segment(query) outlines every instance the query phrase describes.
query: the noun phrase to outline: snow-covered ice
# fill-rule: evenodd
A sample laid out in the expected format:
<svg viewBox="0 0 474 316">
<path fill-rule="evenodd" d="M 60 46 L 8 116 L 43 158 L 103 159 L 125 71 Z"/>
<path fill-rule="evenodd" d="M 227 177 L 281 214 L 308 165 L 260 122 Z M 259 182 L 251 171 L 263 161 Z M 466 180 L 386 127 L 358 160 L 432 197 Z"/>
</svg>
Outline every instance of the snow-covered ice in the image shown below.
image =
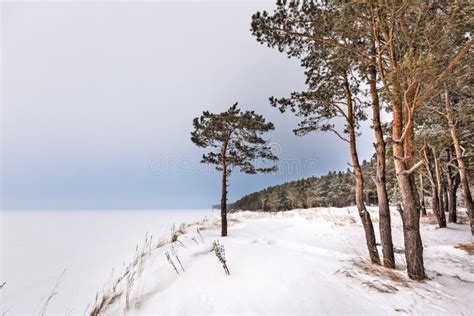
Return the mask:
<svg viewBox="0 0 474 316">
<path fill-rule="evenodd" d="M 0 292 L 0 314 L 8 310 L 7 315 L 18 314 L 38 314 L 42 304 L 42 299 L 48 296 L 64 270 L 64 277 L 58 287 L 58 294 L 51 300 L 47 312 L 63 314 L 72 312 L 83 314 L 88 304 L 92 302 L 97 291 L 101 290 L 113 268 L 118 269 L 130 260 L 136 246 L 142 243 L 145 233 L 153 234 L 158 237 L 169 234 L 170 228 L 174 223 L 178 226 L 181 222 L 198 220 L 206 216 L 212 216 L 212 210 L 142 210 L 64 211 L 0 211 L 1 237 L 0 283 L 7 282 Z"/>
<path fill-rule="evenodd" d="M 403 269 L 403 255 L 397 254 L 399 270 L 391 273 L 396 277 L 389 278 L 381 268 L 377 276 L 367 271 L 371 266 L 365 264 L 366 250 L 363 231 L 355 208 L 319 208 L 275 213 L 261 213 L 241 212 L 230 215 L 229 237 L 221 238 L 217 213 L 208 217 L 207 222 L 199 221 L 199 216 L 180 216 L 172 212 L 167 223 L 198 222 L 186 227 L 186 232 L 179 237 L 180 242 L 154 250 L 144 261 L 141 276 L 135 280 L 131 294 L 130 307 L 127 313 L 132 315 L 153 314 L 335 314 L 471 314 L 474 309 L 474 263 L 471 256 L 454 245 L 472 241 L 468 225 L 452 224 L 446 229 L 439 229 L 428 223 L 422 223 L 425 265 L 429 279 L 423 282 L 415 282 L 408 279 Z M 80 231 L 71 231 L 72 226 L 53 233 L 50 238 L 28 239 L 34 245 L 29 245 L 23 253 L 11 247 L 22 247 L 20 234 L 2 243 L 3 279 L 8 279 L 10 272 L 21 286 L 12 284 L 10 293 L 5 290 L 2 310 L 9 309 L 11 314 L 38 310 L 41 297 L 46 296 L 54 285 L 62 269 L 67 269 L 65 277 L 48 309 L 50 313 L 84 313 L 88 303 L 93 303 L 94 295 L 108 279 L 112 263 L 118 275 L 121 266 L 113 262 L 126 257 L 131 260 L 137 243 L 142 240 L 145 232 L 156 232 L 164 221 L 157 225 L 152 221 L 159 221 L 159 216 L 144 212 L 125 214 L 121 221 L 100 212 L 86 215 Z M 220 262 L 212 251 L 212 244 L 216 239 L 224 246 L 230 277 L 225 274 Z M 403 248 L 400 219 L 393 211 L 394 246 Z M 165 252 L 171 252 L 173 246 L 184 268 L 184 273 L 172 255 L 174 262 L 180 271 L 179 276 L 166 258 Z M 106 313 L 113 315 L 124 313 L 125 301 L 123 296 L 111 305 Z M 38 224 L 45 235 L 56 227 Z M 377 226 L 376 208 L 370 208 L 375 226 Z M 17 258 L 3 257 L 4 253 L 16 254 Z M 196 230 L 197 226 L 201 228 L 203 243 Z M 169 233 L 169 227 L 161 227 L 161 232 Z M 29 305 L 21 304 L 21 296 Z M 10 220 L 3 218 L 4 226 Z M 132 218 L 143 216 L 141 220 Z"/>
</svg>

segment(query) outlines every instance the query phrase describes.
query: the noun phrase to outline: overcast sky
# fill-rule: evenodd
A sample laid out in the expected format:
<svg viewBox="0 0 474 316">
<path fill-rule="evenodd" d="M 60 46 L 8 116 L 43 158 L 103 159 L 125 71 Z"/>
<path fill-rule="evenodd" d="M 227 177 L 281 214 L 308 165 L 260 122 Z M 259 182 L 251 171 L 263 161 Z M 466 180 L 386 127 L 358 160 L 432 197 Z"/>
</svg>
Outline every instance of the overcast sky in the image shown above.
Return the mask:
<svg viewBox="0 0 474 316">
<path fill-rule="evenodd" d="M 298 120 L 269 106 L 268 96 L 287 96 L 290 92 L 304 89 L 304 76 L 297 60 L 291 60 L 277 51 L 258 44 L 249 31 L 251 15 L 256 11 L 273 8 L 273 2 L 134 2 L 110 3 L 89 2 L 69 3 L 2 2 L 1 32 L 2 82 L 1 153 L 2 209 L 96 209 L 135 208 L 204 208 L 218 203 L 220 192 L 219 173 L 198 165 L 203 150 L 191 144 L 192 119 L 204 110 L 224 111 L 237 100 L 242 108 L 255 110 L 263 114 L 276 125 L 276 130 L 269 135 L 284 164 L 281 171 L 271 175 L 245 175 L 233 174 L 230 180 L 230 201 L 264 187 L 303 177 L 323 174 L 330 170 L 345 170 L 349 159 L 347 144 L 330 134 L 315 134 L 303 137 L 294 136 L 292 131 Z M 362 159 L 371 157 L 373 137 L 366 124 L 359 145 Z"/>
</svg>

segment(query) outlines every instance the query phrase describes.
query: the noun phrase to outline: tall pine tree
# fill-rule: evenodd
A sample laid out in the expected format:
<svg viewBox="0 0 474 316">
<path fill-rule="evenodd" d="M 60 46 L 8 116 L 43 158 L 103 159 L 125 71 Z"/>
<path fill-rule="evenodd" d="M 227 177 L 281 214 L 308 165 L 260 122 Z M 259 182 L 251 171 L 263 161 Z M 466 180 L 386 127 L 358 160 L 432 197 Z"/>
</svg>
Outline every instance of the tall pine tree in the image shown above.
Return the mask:
<svg viewBox="0 0 474 316">
<path fill-rule="evenodd" d="M 368 106 L 358 98 L 361 92 L 361 79 L 357 74 L 358 70 L 354 53 L 340 45 L 326 45 L 324 38 L 332 43 L 336 43 L 338 38 L 342 38 L 348 42 L 350 46 L 358 47 L 358 39 L 346 31 L 350 26 L 341 27 L 340 21 L 346 21 L 345 16 L 346 12 L 334 6 L 323 6 L 310 1 L 300 4 L 296 1 L 290 1 L 287 6 L 284 2 L 278 2 L 277 7 L 273 15 L 258 12 L 252 18 L 252 30 L 258 41 L 285 52 L 291 57 L 300 58 L 307 77 L 308 90 L 303 92 L 293 92 L 289 98 L 274 99 L 270 98 L 272 105 L 278 107 L 283 112 L 289 110 L 302 118 L 298 128 L 294 130 L 295 134 L 302 135 L 315 131 L 328 131 L 332 132 L 348 144 L 355 180 L 355 200 L 364 229 L 369 253 L 372 263 L 380 263 L 372 221 L 364 201 L 364 179 L 358 155 L 356 140 L 358 126 L 360 121 L 366 119 L 364 107 Z M 338 120 L 343 122 L 344 128 L 339 130 L 335 124 Z M 392 249 L 390 240 L 390 246 L 385 249 Z M 393 264 L 393 259 L 389 261 Z"/>
</svg>

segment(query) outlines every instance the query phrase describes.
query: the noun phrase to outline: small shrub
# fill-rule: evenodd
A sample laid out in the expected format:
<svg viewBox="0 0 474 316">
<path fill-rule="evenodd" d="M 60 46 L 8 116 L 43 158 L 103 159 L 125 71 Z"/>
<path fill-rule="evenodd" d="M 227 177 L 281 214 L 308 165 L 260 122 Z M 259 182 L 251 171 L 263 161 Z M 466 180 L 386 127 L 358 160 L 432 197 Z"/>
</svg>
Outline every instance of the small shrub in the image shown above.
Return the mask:
<svg viewBox="0 0 474 316">
<path fill-rule="evenodd" d="M 224 270 L 227 275 L 230 275 L 230 273 L 226 263 L 225 255 L 225 251 L 224 246 L 219 244 L 219 241 L 214 241 L 213 245 L 213 249 L 217 258 L 218 258 L 222 265 Z"/>
</svg>

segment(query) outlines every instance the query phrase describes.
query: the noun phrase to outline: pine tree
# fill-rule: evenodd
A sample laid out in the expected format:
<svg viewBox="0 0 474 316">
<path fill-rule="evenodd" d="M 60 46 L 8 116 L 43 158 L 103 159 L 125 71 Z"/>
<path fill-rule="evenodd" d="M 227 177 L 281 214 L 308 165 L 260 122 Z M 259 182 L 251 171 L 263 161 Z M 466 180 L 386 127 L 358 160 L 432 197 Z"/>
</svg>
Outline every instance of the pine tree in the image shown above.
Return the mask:
<svg viewBox="0 0 474 316">
<path fill-rule="evenodd" d="M 466 207 L 470 218 L 471 233 L 474 237 L 474 204 L 470 188 L 470 178 L 468 166 L 469 155 L 462 149 L 461 142 L 467 137 L 466 146 L 468 151 L 473 149 L 472 138 L 474 134 L 473 129 L 473 99 L 472 84 L 473 78 L 472 71 L 472 67 L 465 67 L 456 78 L 444 86 L 444 111 L 439 112 L 444 116 L 447 121 L 452 142 L 454 155 L 457 163 L 457 171 L 453 179 L 452 164 L 448 164 L 448 188 L 449 192 L 448 197 L 450 202 L 449 210 L 451 220 L 455 221 L 455 210 L 456 206 L 455 201 L 457 185 L 461 184 L 463 193 L 464 201 Z M 451 150 L 448 148 L 447 156 L 451 156 Z M 464 128 L 464 133 L 459 132 L 460 128 Z M 473 59 L 471 55 L 470 61 L 472 66 Z M 457 172 L 459 183 L 456 177 Z"/>
<path fill-rule="evenodd" d="M 199 147 L 206 148 L 212 148 L 211 151 L 203 155 L 201 162 L 216 165 L 216 169 L 222 172 L 222 177 L 221 210 L 222 236 L 227 236 L 227 189 L 228 177 L 233 168 L 237 168 L 242 172 L 248 174 L 271 172 L 276 170 L 276 165 L 264 166 L 265 161 L 276 161 L 277 157 L 272 152 L 265 139 L 261 138 L 263 133 L 273 130 L 274 126 L 271 122 L 267 122 L 263 116 L 251 111 L 241 112 L 236 103 L 226 111 L 218 114 L 216 114 L 204 111 L 202 116 L 198 117 L 193 120 L 194 131 L 191 134 L 191 139 L 193 143 Z"/>
<path fill-rule="evenodd" d="M 362 74 L 358 78 L 364 78 L 364 66 L 376 70 L 383 84 L 381 93 L 392 109 L 391 138 L 392 154 L 401 202 L 399 206 L 403 223 L 408 276 L 413 279 L 421 280 L 425 278 L 423 259 L 423 248 L 419 228 L 420 209 L 418 195 L 415 185 L 414 172 L 422 165 L 421 161 L 415 162 L 414 118 L 423 106 L 439 93 L 443 83 L 461 68 L 474 43 L 471 35 L 473 6 L 467 1 L 444 2 L 434 1 L 382 1 L 370 0 L 353 2 L 337 1 L 332 2 L 302 1 L 278 1 L 276 11 L 272 16 L 265 12 L 254 14 L 251 28 L 258 40 L 287 53 L 291 56 L 298 57 L 314 54 L 318 63 L 328 62 L 315 73 L 307 72 L 308 76 L 326 77 L 326 86 L 331 84 L 333 70 L 349 64 L 353 67 L 359 67 Z M 373 77 L 369 77 L 373 93 Z M 310 63 L 303 58 L 303 66 Z M 328 131 L 332 126 L 325 125 Z"/>
<path fill-rule="evenodd" d="M 393 157 L 401 201 L 399 208 L 402 217 L 408 276 L 413 279 L 420 280 L 426 278 L 423 261 L 423 248 L 419 227 L 420 211 L 418 195 L 415 185 L 414 172 L 423 162 L 415 162 L 415 148 L 414 121 L 417 114 L 442 88 L 443 83 L 460 68 L 474 43 L 474 39 L 466 35 L 467 30 L 472 28 L 472 5 L 467 1 L 444 2 L 434 1 L 380 1 L 372 0 L 359 5 L 367 10 L 372 18 L 372 34 L 376 40 L 377 59 L 376 65 L 383 82 L 383 90 L 390 103 L 392 111 L 392 141 Z"/>
<path fill-rule="evenodd" d="M 357 75 L 358 69 L 352 51 L 336 45 L 325 45 L 324 41 L 320 42 L 314 38 L 342 37 L 353 46 L 357 47 L 358 39 L 346 31 L 352 25 L 345 25 L 341 27 L 340 21 L 344 19 L 347 12 L 330 5 L 323 6 L 310 1 L 301 4 L 297 1 L 292 1 L 287 4 L 283 3 L 277 3 L 277 7 L 273 15 L 269 16 L 266 12 L 254 14 L 252 21 L 252 30 L 258 41 L 285 52 L 291 57 L 298 57 L 306 71 L 308 91 L 292 93 L 289 98 L 270 98 L 271 105 L 279 108 L 281 112 L 290 111 L 302 118 L 298 128 L 294 130 L 295 134 L 301 136 L 314 131 L 332 132 L 339 138 L 348 143 L 355 181 L 355 200 L 364 229 L 370 258 L 373 263 L 380 263 L 372 221 L 370 215 L 365 206 L 364 185 L 364 179 L 358 156 L 356 139 L 359 122 L 367 118 L 364 109 L 367 105 L 358 97 L 361 91 L 361 80 Z M 344 121 L 344 129 L 339 131 L 335 123 L 338 119 Z"/>
<path fill-rule="evenodd" d="M 473 206 L 469 183 L 469 153 L 473 147 L 471 140 L 474 134 L 473 114 L 472 91 L 471 85 L 473 76 L 469 66 L 464 68 L 456 77 L 449 80 L 440 94 L 429 102 L 417 117 L 416 136 L 421 142 L 425 142 L 436 151 L 437 155 L 434 160 L 439 166 L 433 169 L 441 171 L 438 177 L 443 180 L 438 182 L 439 209 L 447 209 L 449 216 L 449 222 L 456 222 L 456 191 L 461 184 L 465 204 L 469 215 Z M 471 231 L 474 232 L 474 223 L 471 223 Z"/>
<path fill-rule="evenodd" d="M 444 212 L 443 207 L 441 202 L 442 198 L 441 194 L 439 168 L 439 163 L 432 146 L 424 145 L 424 161 L 431 186 L 432 192 L 432 208 L 438 222 L 440 228 L 446 228 L 446 221 Z"/>
</svg>

